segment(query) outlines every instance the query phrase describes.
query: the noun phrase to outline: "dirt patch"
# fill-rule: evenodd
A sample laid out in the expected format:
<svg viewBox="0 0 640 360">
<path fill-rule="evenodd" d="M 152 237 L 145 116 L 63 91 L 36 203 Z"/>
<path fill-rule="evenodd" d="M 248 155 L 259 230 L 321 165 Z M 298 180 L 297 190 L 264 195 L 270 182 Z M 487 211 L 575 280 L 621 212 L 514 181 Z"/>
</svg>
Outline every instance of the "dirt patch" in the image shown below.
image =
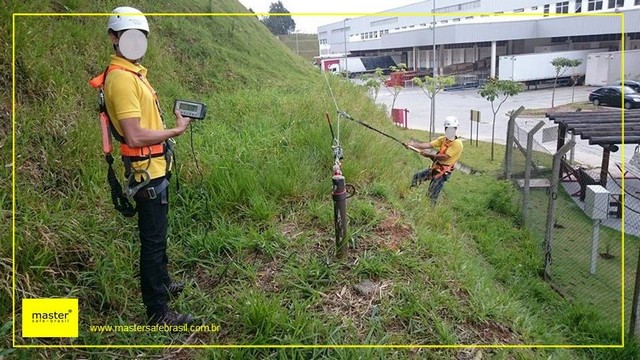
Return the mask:
<svg viewBox="0 0 640 360">
<path fill-rule="evenodd" d="M 276 274 L 278 274 L 281 269 L 281 263 L 277 260 L 272 260 L 264 265 L 257 273 L 258 277 L 256 286 L 265 291 L 270 292 L 279 292 L 280 288 L 278 283 L 275 278 Z"/>
<path fill-rule="evenodd" d="M 507 325 L 491 320 L 486 320 L 482 322 L 472 322 L 464 321 L 460 323 L 456 329 L 456 333 L 459 343 L 468 344 L 520 344 L 521 342 L 517 334 Z"/>
<path fill-rule="evenodd" d="M 412 226 L 402 222 L 402 218 L 398 212 L 393 209 L 386 218 L 379 224 L 375 227 L 373 231 L 376 236 L 380 238 L 380 245 L 394 251 L 398 250 L 404 241 L 413 237 L 414 233 Z"/>
<path fill-rule="evenodd" d="M 329 314 L 334 317 L 340 318 L 346 323 L 352 322 L 357 329 L 359 338 L 364 340 L 369 329 L 369 325 L 366 321 L 367 318 L 373 316 L 377 313 L 377 309 L 382 300 L 393 297 L 392 287 L 393 283 L 389 280 L 373 282 L 375 290 L 365 295 L 360 292 L 352 285 L 344 285 L 339 287 L 335 287 L 326 292 L 321 302 L 316 305 L 316 310 L 321 313 Z"/>
</svg>

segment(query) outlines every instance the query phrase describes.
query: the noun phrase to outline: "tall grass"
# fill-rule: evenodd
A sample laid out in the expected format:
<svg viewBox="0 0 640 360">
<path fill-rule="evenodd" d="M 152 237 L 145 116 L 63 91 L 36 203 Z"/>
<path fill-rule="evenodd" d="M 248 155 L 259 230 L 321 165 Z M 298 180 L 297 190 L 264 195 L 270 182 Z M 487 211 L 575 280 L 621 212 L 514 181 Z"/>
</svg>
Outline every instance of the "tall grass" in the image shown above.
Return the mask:
<svg viewBox="0 0 640 360">
<path fill-rule="evenodd" d="M 466 175 L 458 172 L 445 188 L 441 205 L 431 207 L 424 189 L 412 191 L 408 187 L 412 172 L 428 164 L 416 155 L 351 121 L 340 119 L 340 139 L 345 155 L 343 171 L 348 182 L 356 186 L 357 195 L 349 200 L 350 257 L 336 262 L 334 255 L 331 191 L 332 141 L 324 115 L 328 111 L 337 127 L 334 104 L 324 78 L 275 40 L 254 17 L 151 18 L 150 50 L 144 61 L 167 114 L 175 97 L 201 100 L 209 105 L 209 116 L 178 139 L 178 163 L 174 173 L 180 178 L 181 191 L 171 188 L 170 253 L 172 275 L 187 282 L 186 293 L 173 304 L 180 311 L 195 313 L 200 321 L 220 325 L 220 332 L 195 334 L 125 333 L 90 333 L 89 325 L 142 323 L 144 311 L 138 289 L 138 247 L 135 220 L 119 217 L 110 205 L 101 153 L 94 92 L 85 81 L 105 67 L 111 50 L 106 38 L 103 18 L 21 17 L 17 24 L 16 199 L 17 301 L 24 297 L 78 297 L 82 316 L 78 339 L 32 339 L 17 337 L 18 344 L 329 344 L 553 344 L 587 340 L 573 335 L 572 320 L 555 316 L 570 308 L 538 278 L 531 237 L 519 227 L 503 198 L 486 207 L 500 188 L 493 174 Z M 291 349 L 181 350 L 148 350 L 148 354 L 197 358 L 442 358 L 478 356 L 478 350 Z M 366 90 L 330 76 L 329 81 L 342 110 L 402 139 L 412 135 L 394 127 L 384 113 L 366 97 Z M 130 4 L 149 12 L 244 12 L 239 3 L 194 1 L 164 8 L 148 0 Z M 15 5 L 18 11 L 104 12 L 120 4 L 77 0 Z M 584 358 L 584 353 L 552 350 L 487 350 L 482 353 L 493 358 Z M 136 356 L 137 349 L 117 351 L 77 351 L 73 356 L 109 357 Z M 18 358 L 62 358 L 67 354 L 54 350 L 20 351 Z M 606 329 L 591 328 L 595 340 L 612 341 Z M 372 293 L 364 293 L 355 286 L 368 279 L 375 285 Z M 9 292 L 0 293 L 0 304 L 10 306 Z M 11 198 L 2 194 L 0 202 L 6 214 Z M 10 266 L 9 256 L 2 254 L 2 268 Z M 11 238 L 2 236 L 3 252 Z M 169 127 L 174 125 L 170 115 L 165 115 Z M 7 155 L 6 147 L 0 147 L 3 160 Z"/>
</svg>

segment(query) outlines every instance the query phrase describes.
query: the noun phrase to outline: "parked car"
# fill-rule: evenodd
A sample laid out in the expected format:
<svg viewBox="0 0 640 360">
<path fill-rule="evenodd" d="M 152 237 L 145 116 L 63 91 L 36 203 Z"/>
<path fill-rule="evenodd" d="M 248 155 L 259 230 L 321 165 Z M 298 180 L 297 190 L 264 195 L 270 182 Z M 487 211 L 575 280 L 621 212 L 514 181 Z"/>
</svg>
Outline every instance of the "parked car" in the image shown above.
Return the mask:
<svg viewBox="0 0 640 360">
<path fill-rule="evenodd" d="M 619 106 L 622 102 L 622 86 L 604 86 L 595 90 L 589 94 L 589 101 L 598 106 L 602 104 L 606 104 L 612 106 Z M 625 109 L 630 109 L 640 107 L 640 94 L 634 91 L 631 87 L 625 86 L 624 93 L 624 101 L 623 105 Z"/>
<path fill-rule="evenodd" d="M 630 80 L 624 80 L 625 86 L 632 88 L 635 92 L 636 92 L 640 93 L 640 81 Z M 620 80 L 616 82 L 615 85 L 621 86 L 622 82 L 621 80 Z"/>
</svg>

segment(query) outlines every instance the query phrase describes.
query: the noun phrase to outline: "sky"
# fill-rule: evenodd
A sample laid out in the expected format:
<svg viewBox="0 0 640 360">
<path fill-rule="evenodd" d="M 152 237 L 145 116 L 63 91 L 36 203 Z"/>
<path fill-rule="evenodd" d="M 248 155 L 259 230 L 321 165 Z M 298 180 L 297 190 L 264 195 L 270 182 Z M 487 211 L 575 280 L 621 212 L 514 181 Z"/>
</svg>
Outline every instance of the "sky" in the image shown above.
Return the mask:
<svg viewBox="0 0 640 360">
<path fill-rule="evenodd" d="M 383 11 L 402 6 L 419 2 L 419 0 L 323 0 L 281 0 L 285 8 L 291 13 L 371 13 Z M 296 24 L 296 29 L 303 33 L 317 33 L 317 27 L 331 23 L 341 21 L 347 16 L 292 16 Z M 257 13 L 268 13 L 271 2 L 277 2 L 277 0 L 238 0 L 241 4 Z"/>
</svg>

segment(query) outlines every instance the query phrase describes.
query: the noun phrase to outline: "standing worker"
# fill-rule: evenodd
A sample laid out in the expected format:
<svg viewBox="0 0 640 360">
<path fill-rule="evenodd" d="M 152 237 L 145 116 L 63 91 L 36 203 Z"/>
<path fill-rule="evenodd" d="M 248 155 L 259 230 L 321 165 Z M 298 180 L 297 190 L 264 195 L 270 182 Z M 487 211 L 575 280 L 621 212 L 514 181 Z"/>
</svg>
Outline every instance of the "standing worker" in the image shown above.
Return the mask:
<svg viewBox="0 0 640 360">
<path fill-rule="evenodd" d="M 421 151 L 420 154 L 431 159 L 433 163 L 431 167 L 420 172 L 414 175 L 411 187 L 419 185 L 422 181 L 431 180 L 429 187 L 429 196 L 432 202 L 436 202 L 445 183 L 449 178 L 454 169 L 456 163 L 460 157 L 463 151 L 463 143 L 456 135 L 456 131 L 459 124 L 457 117 L 453 116 L 447 116 L 444 123 L 445 131 L 445 135 L 439 137 L 431 142 L 418 142 L 410 141 L 404 144 L 407 147 L 412 147 L 421 150 L 434 148 L 438 150 L 436 154 Z"/>
<path fill-rule="evenodd" d="M 140 254 L 140 272 L 142 297 L 150 324 L 182 325 L 194 322 L 193 316 L 169 310 L 168 303 L 170 296 L 176 296 L 183 290 L 184 284 L 171 282 L 168 272 L 167 241 L 169 198 L 169 183 L 172 160 L 172 138 L 183 134 L 189 125 L 191 118 L 181 116 L 176 110 L 176 127 L 165 130 L 156 94 L 146 78 L 147 69 L 140 64 L 146 51 L 149 28 L 146 18 L 139 10 L 131 7 L 117 7 L 108 20 L 108 35 L 115 51 L 108 68 L 102 75 L 101 81 L 112 134 L 121 143 L 120 148 L 125 167 L 126 189 L 130 189 L 137 204 L 138 226 L 141 245 Z"/>
</svg>

